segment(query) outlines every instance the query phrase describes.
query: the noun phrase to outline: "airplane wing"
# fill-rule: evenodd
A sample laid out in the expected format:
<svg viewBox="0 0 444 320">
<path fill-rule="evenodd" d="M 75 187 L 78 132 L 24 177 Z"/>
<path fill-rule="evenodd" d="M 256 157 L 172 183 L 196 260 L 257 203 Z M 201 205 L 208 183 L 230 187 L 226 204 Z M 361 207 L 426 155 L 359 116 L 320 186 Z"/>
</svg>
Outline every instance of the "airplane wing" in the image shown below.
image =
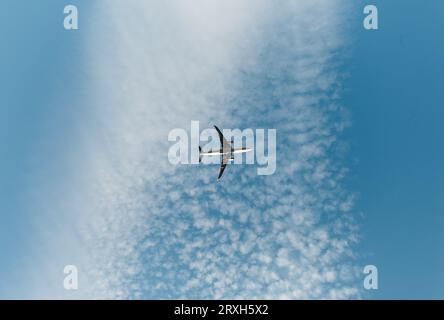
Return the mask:
<svg viewBox="0 0 444 320">
<path fill-rule="evenodd" d="M 231 150 L 231 143 L 225 139 L 225 138 L 222 133 L 217 126 L 214 126 L 216 130 L 218 133 L 220 140 L 221 146 L 221 148 L 225 154 L 225 152 L 230 152 Z"/>
<path fill-rule="evenodd" d="M 220 173 L 219 171 L 218 181 L 222 176 L 223 174 L 227 164 L 228 164 L 230 157 L 229 155 L 224 155 L 220 157 L 222 158 L 221 160 Z"/>
</svg>

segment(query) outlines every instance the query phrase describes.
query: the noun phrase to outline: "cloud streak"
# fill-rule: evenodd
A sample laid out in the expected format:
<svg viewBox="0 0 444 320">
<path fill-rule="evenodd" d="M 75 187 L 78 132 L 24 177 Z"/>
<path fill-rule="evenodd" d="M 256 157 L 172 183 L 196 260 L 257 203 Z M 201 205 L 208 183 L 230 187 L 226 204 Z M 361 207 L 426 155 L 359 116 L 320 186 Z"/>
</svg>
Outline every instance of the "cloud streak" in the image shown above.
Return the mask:
<svg viewBox="0 0 444 320">
<path fill-rule="evenodd" d="M 83 286 L 79 297 L 108 298 L 288 298 L 353 298 L 359 296 L 352 249 L 359 235 L 352 217 L 353 195 L 340 185 L 348 172 L 337 153 L 340 133 L 348 124 L 346 112 L 339 103 L 341 76 L 339 69 L 346 36 L 341 16 L 349 6 L 342 0 L 288 1 L 244 1 L 194 1 L 192 6 L 186 1 L 133 1 L 129 4 L 115 1 L 97 4 L 100 15 L 93 24 L 94 34 L 88 46 L 88 66 L 93 93 L 90 135 L 82 146 L 85 157 L 81 164 L 86 181 L 81 190 L 88 196 L 86 201 L 70 209 L 77 220 L 70 226 L 77 230 L 78 240 L 76 246 L 83 275 Z M 175 127 L 188 128 L 191 120 L 199 120 L 201 124 L 216 124 L 226 128 L 277 128 L 277 170 L 273 176 L 257 176 L 255 166 L 230 166 L 221 182 L 215 182 L 216 166 L 173 166 L 168 163 L 168 132 Z"/>
</svg>

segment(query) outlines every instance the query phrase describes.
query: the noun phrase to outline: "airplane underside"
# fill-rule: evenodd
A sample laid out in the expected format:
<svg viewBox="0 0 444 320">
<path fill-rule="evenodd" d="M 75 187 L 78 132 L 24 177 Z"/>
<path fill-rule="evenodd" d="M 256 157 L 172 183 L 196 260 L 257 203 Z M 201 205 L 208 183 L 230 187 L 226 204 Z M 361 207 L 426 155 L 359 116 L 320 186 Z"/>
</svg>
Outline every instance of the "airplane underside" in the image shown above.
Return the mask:
<svg viewBox="0 0 444 320">
<path fill-rule="evenodd" d="M 245 153 L 252 150 L 244 147 L 235 149 L 232 147 L 232 141 L 231 143 L 226 140 L 222 133 L 217 126 L 214 126 L 219 136 L 221 145 L 221 149 L 217 150 L 214 150 L 203 152 L 199 145 L 199 162 L 201 162 L 202 156 L 221 156 L 221 163 L 218 181 L 222 176 L 225 169 L 226 165 L 234 160 L 234 154 Z"/>
</svg>

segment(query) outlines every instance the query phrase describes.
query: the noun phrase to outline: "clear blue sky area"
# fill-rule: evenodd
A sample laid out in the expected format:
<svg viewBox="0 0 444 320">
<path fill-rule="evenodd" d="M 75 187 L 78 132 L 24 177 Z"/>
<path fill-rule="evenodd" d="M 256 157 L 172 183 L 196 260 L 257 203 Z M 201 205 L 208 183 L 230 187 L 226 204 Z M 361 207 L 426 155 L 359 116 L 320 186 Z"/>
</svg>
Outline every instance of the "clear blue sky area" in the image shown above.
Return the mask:
<svg viewBox="0 0 444 320">
<path fill-rule="evenodd" d="M 363 238 L 361 249 L 365 254 L 364 263 L 377 265 L 379 272 L 379 290 L 370 293 L 371 298 L 444 298 L 444 150 L 443 146 L 444 130 L 444 63 L 444 44 L 442 36 L 444 32 L 444 5 L 442 1 L 374 1 L 380 12 L 380 29 L 375 32 L 357 28 L 352 58 L 347 66 L 350 76 L 345 86 L 347 91 L 344 102 L 352 112 L 353 126 L 347 133 L 351 146 L 351 159 L 354 163 L 352 189 L 360 191 L 356 208 L 364 213 L 362 224 Z"/>
</svg>

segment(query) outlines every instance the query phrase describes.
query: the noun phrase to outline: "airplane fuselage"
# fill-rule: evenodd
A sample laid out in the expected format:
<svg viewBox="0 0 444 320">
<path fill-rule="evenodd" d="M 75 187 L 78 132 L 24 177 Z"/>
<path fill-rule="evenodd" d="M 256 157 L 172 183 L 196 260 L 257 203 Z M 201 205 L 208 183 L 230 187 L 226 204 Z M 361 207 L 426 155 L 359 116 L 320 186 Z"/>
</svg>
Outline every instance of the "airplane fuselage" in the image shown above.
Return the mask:
<svg viewBox="0 0 444 320">
<path fill-rule="evenodd" d="M 245 153 L 251 151 L 252 151 L 252 149 L 243 147 L 244 148 L 233 148 L 229 151 L 224 152 L 224 150 L 223 149 L 207 151 L 208 152 L 201 152 L 200 155 L 205 156 L 219 156 L 232 154 L 231 155 L 242 153 Z"/>
</svg>

